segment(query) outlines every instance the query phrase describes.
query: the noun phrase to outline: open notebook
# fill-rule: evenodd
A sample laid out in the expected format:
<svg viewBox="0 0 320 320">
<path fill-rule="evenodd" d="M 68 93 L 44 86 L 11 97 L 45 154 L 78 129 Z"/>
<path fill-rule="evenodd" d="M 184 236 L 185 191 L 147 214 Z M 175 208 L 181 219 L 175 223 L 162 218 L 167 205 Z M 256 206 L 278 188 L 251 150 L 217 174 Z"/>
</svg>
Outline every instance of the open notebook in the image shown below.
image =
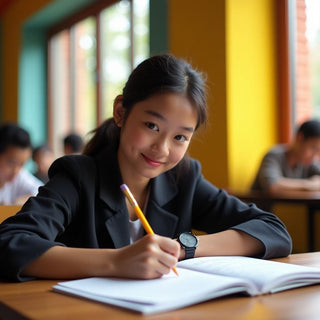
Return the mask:
<svg viewBox="0 0 320 320">
<path fill-rule="evenodd" d="M 216 298 L 236 293 L 242 293 L 252 296 L 291 289 L 297 287 L 320 283 L 320 268 L 316 268 L 258 259 L 245 257 L 231 256 L 227 257 L 203 257 L 182 261 L 177 264 L 178 277 L 172 272 L 159 279 L 149 280 L 139 280 L 112 278 L 90 278 L 61 282 L 53 287 L 54 291 L 70 294 L 129 309 L 145 314 L 161 312 L 179 308 Z"/>
</svg>

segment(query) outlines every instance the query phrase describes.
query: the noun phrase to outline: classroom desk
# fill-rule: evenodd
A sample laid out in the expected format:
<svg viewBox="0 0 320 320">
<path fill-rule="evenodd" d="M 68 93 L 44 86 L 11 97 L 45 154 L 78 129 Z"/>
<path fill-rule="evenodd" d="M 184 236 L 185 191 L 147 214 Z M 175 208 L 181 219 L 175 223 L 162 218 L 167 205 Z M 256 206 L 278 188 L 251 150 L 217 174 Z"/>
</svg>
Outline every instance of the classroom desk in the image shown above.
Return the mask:
<svg viewBox="0 0 320 320">
<path fill-rule="evenodd" d="M 53 292 L 51 288 L 58 281 L 46 280 L 37 280 L 24 283 L 6 283 L 0 282 L 0 319 L 20 319 L 43 319 L 47 320 L 54 319 L 76 320 L 87 319 L 138 320 L 208 320 L 222 319 L 229 320 L 306 320 L 319 319 L 320 309 L 320 285 L 311 286 L 255 297 L 248 297 L 240 296 L 226 297 L 169 312 L 145 316 L 118 308 L 87 300 Z M 275 260 L 289 263 L 320 267 L 320 251 L 311 253 L 295 254 L 288 257 Z"/>
<path fill-rule="evenodd" d="M 254 191 L 250 191 L 245 193 L 232 192 L 231 194 L 237 197 L 243 201 L 247 203 L 253 202 L 259 207 L 263 209 L 268 211 L 272 211 L 273 206 L 278 203 L 285 203 L 296 204 L 306 206 L 307 210 L 307 218 L 308 220 L 307 225 L 308 251 L 310 252 L 314 251 L 315 245 L 314 246 L 315 236 L 315 222 L 314 224 L 316 210 L 320 210 L 320 191 L 294 191 L 285 191 L 279 192 L 275 194 Z"/>
<path fill-rule="evenodd" d="M 9 217 L 15 214 L 19 211 L 20 211 L 21 207 L 20 205 L 0 205 L 0 223 Z"/>
</svg>

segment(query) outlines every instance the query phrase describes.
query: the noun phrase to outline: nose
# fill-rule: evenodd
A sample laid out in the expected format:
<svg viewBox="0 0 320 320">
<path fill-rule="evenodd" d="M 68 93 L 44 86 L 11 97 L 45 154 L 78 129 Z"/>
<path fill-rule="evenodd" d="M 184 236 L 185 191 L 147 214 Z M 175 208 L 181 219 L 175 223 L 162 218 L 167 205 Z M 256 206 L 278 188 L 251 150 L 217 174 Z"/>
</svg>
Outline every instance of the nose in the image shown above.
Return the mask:
<svg viewBox="0 0 320 320">
<path fill-rule="evenodd" d="M 160 137 L 152 144 L 151 148 L 153 152 L 157 153 L 157 156 L 167 156 L 169 153 L 169 143 L 167 138 L 165 137 Z"/>
</svg>

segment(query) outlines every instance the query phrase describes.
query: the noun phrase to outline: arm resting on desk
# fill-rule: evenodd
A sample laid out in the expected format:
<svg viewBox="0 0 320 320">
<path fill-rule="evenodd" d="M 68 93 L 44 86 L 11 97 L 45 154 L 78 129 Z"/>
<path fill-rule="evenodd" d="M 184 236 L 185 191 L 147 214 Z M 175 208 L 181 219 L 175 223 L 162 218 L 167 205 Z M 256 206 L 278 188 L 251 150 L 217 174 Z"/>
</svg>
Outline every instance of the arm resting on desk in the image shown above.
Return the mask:
<svg viewBox="0 0 320 320">
<path fill-rule="evenodd" d="M 198 236 L 199 244 L 196 250 L 195 255 L 197 257 L 209 256 L 230 255 L 253 256 L 261 256 L 265 250 L 264 245 L 260 241 L 244 232 L 236 230 L 228 230 L 213 234 Z"/>
<path fill-rule="evenodd" d="M 320 176 L 314 176 L 307 179 L 297 179 L 281 177 L 276 182 L 271 185 L 270 184 L 269 191 L 272 193 L 276 193 L 280 191 L 287 190 L 300 190 L 315 191 L 320 190 Z"/>
</svg>

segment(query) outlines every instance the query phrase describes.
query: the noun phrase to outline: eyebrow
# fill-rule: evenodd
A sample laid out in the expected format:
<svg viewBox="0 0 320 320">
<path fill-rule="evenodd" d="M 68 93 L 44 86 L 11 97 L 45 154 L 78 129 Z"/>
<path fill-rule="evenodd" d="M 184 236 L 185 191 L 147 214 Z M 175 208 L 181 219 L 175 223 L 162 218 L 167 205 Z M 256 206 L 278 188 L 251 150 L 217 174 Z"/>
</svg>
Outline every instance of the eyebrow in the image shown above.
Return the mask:
<svg viewBox="0 0 320 320">
<path fill-rule="evenodd" d="M 167 120 L 164 116 L 157 112 L 150 110 L 146 110 L 145 113 L 149 114 L 161 120 L 166 122 Z M 188 132 L 192 133 L 194 132 L 194 128 L 192 127 L 187 127 L 183 126 L 179 128 L 185 131 L 189 131 Z"/>
</svg>

